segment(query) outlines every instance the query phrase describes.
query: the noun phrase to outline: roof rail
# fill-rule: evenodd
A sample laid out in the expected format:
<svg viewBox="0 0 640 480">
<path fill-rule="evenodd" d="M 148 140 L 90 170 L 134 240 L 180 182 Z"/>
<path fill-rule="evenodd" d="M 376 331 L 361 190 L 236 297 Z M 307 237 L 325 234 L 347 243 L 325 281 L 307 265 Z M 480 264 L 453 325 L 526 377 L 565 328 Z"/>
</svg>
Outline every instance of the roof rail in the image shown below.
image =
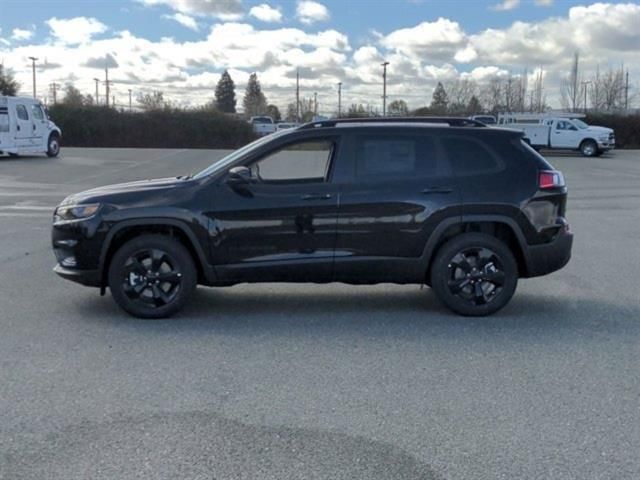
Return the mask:
<svg viewBox="0 0 640 480">
<path fill-rule="evenodd" d="M 345 125 L 355 124 L 359 125 L 366 124 L 395 124 L 393 123 L 404 124 L 412 123 L 419 124 L 444 124 L 453 127 L 487 127 L 483 123 L 473 119 L 458 117 L 436 117 L 427 116 L 423 117 L 385 117 L 363 118 L 344 118 L 311 122 L 301 125 L 298 130 L 317 128 L 335 127 L 339 125 Z"/>
</svg>

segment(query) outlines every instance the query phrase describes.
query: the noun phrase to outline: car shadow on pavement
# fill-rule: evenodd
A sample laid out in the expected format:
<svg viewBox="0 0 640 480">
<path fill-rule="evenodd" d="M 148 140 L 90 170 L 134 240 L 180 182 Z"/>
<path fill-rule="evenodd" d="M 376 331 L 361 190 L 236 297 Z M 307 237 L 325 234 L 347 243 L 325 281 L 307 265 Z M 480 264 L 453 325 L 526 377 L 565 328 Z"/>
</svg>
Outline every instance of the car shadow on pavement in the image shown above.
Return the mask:
<svg viewBox="0 0 640 480">
<path fill-rule="evenodd" d="M 534 335 L 557 339 L 559 334 L 573 335 L 598 334 L 620 335 L 636 339 L 640 334 L 640 307 L 633 304 L 617 304 L 596 300 L 570 299 L 520 292 L 503 310 L 489 317 L 463 317 L 452 313 L 440 304 L 431 290 L 427 288 L 392 286 L 388 289 L 344 286 L 344 288 L 318 292 L 313 286 L 291 290 L 278 285 L 249 291 L 240 287 L 213 289 L 199 288 L 188 306 L 174 318 L 159 320 L 142 320 L 131 317 L 117 308 L 109 296 L 103 297 L 87 296 L 75 303 L 87 321 L 144 331 L 167 332 L 205 332 L 231 334 L 299 334 L 304 336 L 309 334 L 362 331 L 368 335 L 373 334 L 389 335 L 395 332 L 416 335 L 448 332 L 455 335 L 483 333 L 507 335 Z"/>
</svg>

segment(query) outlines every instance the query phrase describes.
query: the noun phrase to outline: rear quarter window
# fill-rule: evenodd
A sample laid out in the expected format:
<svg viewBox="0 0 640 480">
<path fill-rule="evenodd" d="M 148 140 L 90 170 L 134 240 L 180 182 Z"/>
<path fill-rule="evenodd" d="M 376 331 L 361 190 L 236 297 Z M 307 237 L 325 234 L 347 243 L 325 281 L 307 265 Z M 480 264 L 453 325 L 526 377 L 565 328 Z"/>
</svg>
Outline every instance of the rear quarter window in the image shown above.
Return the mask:
<svg viewBox="0 0 640 480">
<path fill-rule="evenodd" d="M 506 164 L 504 160 L 494 147 L 487 142 L 476 138 L 464 136 L 452 135 L 450 136 L 443 136 L 441 140 L 448 159 L 454 171 L 457 176 L 486 175 L 500 173 L 506 169 Z"/>
</svg>

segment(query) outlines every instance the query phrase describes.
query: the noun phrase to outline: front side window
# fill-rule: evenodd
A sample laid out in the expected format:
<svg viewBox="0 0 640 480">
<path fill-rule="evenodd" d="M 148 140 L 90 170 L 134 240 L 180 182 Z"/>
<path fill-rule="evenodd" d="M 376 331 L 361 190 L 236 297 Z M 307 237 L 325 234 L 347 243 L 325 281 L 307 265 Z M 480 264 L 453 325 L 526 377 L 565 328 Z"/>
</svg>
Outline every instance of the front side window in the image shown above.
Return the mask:
<svg viewBox="0 0 640 480">
<path fill-rule="evenodd" d="M 40 106 L 36 105 L 32 105 L 32 109 L 33 117 L 38 120 L 44 120 L 44 116 Z"/>
<path fill-rule="evenodd" d="M 291 144 L 257 161 L 250 166 L 253 178 L 260 182 L 271 183 L 304 183 L 323 182 L 327 179 L 333 147 L 333 142 L 328 140 L 310 140 Z"/>
<path fill-rule="evenodd" d="M 18 119 L 23 120 L 29 120 L 29 118 L 26 107 L 23 105 L 16 105 L 16 110 Z"/>
</svg>

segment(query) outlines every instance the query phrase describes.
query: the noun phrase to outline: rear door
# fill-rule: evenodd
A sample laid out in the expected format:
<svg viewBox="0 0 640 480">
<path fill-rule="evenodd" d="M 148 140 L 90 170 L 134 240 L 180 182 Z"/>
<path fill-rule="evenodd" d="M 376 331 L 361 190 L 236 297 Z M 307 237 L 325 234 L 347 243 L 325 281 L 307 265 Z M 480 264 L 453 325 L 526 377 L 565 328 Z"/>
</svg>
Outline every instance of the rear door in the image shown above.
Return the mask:
<svg viewBox="0 0 640 480">
<path fill-rule="evenodd" d="M 33 128 L 30 116 L 26 105 L 22 103 L 16 103 L 15 107 L 16 129 L 15 138 L 16 147 L 28 147 L 32 145 L 31 139 L 33 134 L 32 132 Z"/>
<path fill-rule="evenodd" d="M 370 281 L 421 281 L 424 277 L 419 260 L 433 231 L 444 218 L 461 214 L 460 193 L 443 153 L 434 128 L 374 127 L 349 133 L 344 158 L 352 162 L 348 178 L 341 182 L 341 189 L 334 270 L 334 280 L 360 283 Z"/>
</svg>

